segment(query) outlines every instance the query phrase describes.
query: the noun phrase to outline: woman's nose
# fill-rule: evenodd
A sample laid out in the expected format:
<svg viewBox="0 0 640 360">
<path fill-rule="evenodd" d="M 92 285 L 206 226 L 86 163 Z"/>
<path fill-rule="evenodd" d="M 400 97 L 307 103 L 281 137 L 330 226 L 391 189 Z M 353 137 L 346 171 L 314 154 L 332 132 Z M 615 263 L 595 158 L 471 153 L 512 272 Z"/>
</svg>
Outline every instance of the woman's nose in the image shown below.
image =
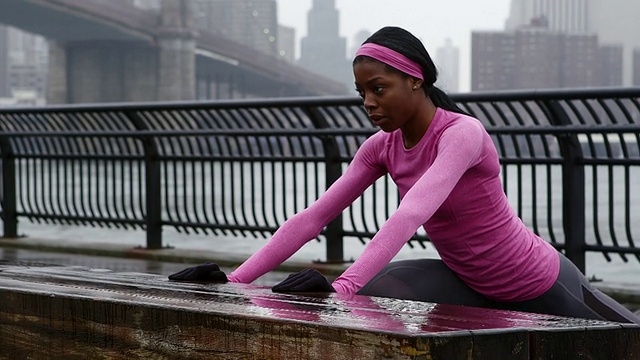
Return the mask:
<svg viewBox="0 0 640 360">
<path fill-rule="evenodd" d="M 363 100 L 363 105 L 365 109 L 368 113 L 371 113 L 375 107 L 376 106 L 374 102 L 370 100 L 367 100 L 366 96 Z"/>
</svg>

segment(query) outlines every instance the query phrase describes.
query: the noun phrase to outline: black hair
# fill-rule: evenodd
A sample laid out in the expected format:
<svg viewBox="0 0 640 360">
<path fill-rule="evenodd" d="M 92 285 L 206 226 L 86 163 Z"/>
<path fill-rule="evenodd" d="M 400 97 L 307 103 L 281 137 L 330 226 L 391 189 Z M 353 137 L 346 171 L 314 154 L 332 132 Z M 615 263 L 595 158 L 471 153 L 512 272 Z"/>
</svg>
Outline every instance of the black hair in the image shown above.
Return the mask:
<svg viewBox="0 0 640 360">
<path fill-rule="evenodd" d="M 426 95 L 430 97 L 435 106 L 458 113 L 467 114 L 446 93 L 434 85 L 437 79 L 438 72 L 434 62 L 421 41 L 407 30 L 397 27 L 383 27 L 365 40 L 363 44 L 368 43 L 374 43 L 391 49 L 405 56 L 420 65 L 424 77 L 424 81 L 422 86 Z M 353 64 L 363 60 L 361 55 L 354 59 Z M 391 68 L 407 76 L 408 75 L 398 70 Z"/>
</svg>

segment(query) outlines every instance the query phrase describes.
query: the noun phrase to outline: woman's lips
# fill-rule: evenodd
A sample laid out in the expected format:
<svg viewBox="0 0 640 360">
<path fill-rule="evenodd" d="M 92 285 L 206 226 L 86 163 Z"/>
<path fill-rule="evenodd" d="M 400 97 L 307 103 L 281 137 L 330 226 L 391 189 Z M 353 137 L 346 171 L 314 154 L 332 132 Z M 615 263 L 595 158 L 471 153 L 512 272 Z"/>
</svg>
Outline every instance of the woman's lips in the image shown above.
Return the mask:
<svg viewBox="0 0 640 360">
<path fill-rule="evenodd" d="M 379 115 L 378 115 L 373 114 L 369 116 L 371 120 L 374 124 L 374 125 L 379 126 L 379 124 L 383 122 L 384 118 L 383 116 Z"/>
</svg>

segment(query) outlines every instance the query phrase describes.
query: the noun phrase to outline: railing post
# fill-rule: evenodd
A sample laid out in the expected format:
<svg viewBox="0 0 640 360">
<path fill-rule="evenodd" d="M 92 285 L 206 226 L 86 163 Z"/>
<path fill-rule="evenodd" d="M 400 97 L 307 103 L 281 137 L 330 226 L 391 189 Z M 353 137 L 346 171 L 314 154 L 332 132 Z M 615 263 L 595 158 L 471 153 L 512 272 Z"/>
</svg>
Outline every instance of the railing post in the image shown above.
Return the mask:
<svg viewBox="0 0 640 360">
<path fill-rule="evenodd" d="M 557 136 L 561 155 L 563 159 L 562 165 L 563 191 L 563 226 L 565 234 L 565 254 L 584 274 L 586 270 L 585 251 L 585 216 L 585 179 L 582 149 L 576 134 L 565 134 Z M 550 121 L 555 125 L 570 125 L 571 121 L 562 106 L 556 101 L 549 101 L 547 105 L 550 112 Z"/>
<path fill-rule="evenodd" d="M 328 263 L 340 263 L 344 262 L 344 235 L 342 214 L 328 224 L 325 230 L 326 246 L 326 259 Z M 338 146 L 334 137 L 330 136 L 322 136 L 322 141 L 325 160 L 325 179 L 327 188 L 342 175 L 342 169 L 340 161 L 340 155 Z M 312 122 L 317 128 L 328 128 L 330 127 L 320 112 L 316 107 L 306 108 L 306 111 Z"/>
<path fill-rule="evenodd" d="M 161 197 L 161 186 L 160 182 L 161 176 L 160 165 L 157 150 L 153 144 L 154 138 L 146 138 L 144 141 L 146 177 L 145 181 L 146 195 L 146 239 L 148 249 L 158 249 L 162 248 L 162 229 L 161 208 L 162 204 Z"/>
<path fill-rule="evenodd" d="M 18 237 L 17 232 L 17 207 L 16 200 L 17 196 L 16 191 L 16 182 L 15 159 L 14 152 L 8 139 L 4 137 L 0 139 L 0 145 L 2 160 L 2 207 L 3 233 L 5 238 L 14 238 Z"/>
<path fill-rule="evenodd" d="M 145 217 L 146 229 L 146 243 L 148 249 L 158 249 L 162 248 L 162 227 L 163 223 L 161 217 L 162 213 L 161 174 L 159 154 L 153 137 L 144 137 L 142 140 L 144 150 L 145 166 L 145 190 L 146 196 L 145 207 L 146 219 Z M 146 124 L 135 111 L 126 112 L 126 115 L 138 130 L 147 130 L 148 128 Z"/>
<path fill-rule="evenodd" d="M 327 254 L 327 262 L 332 263 L 340 263 L 344 262 L 344 248 L 343 223 L 342 214 L 327 225 L 325 233 L 327 242 L 326 246 Z M 334 182 L 342 175 L 341 165 L 339 161 L 339 156 L 338 149 L 333 138 L 329 139 L 323 139 L 323 144 L 325 152 L 325 162 L 326 172 L 325 179 L 328 188 Z"/>
</svg>

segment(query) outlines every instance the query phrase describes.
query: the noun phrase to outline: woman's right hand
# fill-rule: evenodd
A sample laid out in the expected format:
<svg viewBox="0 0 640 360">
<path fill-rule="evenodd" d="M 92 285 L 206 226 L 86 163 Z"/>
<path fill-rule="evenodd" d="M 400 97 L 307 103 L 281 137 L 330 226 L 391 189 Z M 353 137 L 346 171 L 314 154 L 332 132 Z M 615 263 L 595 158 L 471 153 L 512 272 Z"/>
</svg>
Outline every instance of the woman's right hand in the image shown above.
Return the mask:
<svg viewBox="0 0 640 360">
<path fill-rule="evenodd" d="M 335 290 L 325 276 L 321 274 L 317 269 L 307 268 L 296 273 L 289 275 L 286 279 L 272 287 L 272 291 L 282 293 L 311 292 L 335 292 Z"/>
<path fill-rule="evenodd" d="M 220 268 L 217 264 L 209 262 L 203 264 L 187 268 L 176 273 L 169 275 L 169 280 L 180 281 L 199 281 L 220 282 L 224 283 L 228 282 L 227 276 Z"/>
</svg>

